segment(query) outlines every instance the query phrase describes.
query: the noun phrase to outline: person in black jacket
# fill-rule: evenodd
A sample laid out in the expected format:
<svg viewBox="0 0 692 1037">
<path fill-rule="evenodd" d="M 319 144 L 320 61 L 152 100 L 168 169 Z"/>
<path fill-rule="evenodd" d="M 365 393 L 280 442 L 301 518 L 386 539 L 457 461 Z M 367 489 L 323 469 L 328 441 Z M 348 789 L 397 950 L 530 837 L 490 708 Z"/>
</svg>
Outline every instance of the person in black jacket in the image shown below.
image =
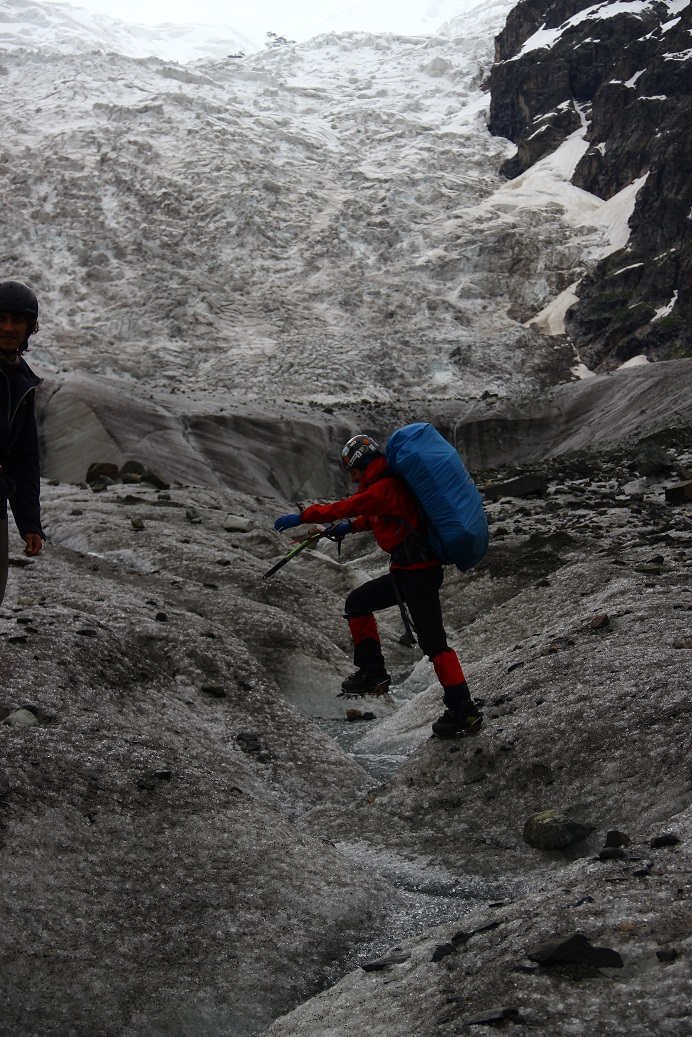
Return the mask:
<svg viewBox="0 0 692 1037">
<path fill-rule="evenodd" d="M 42 548 L 43 536 L 40 513 L 40 469 L 37 431 L 34 408 L 35 390 L 42 382 L 28 366 L 22 355 L 28 347 L 29 337 L 38 330 L 38 302 L 32 289 L 19 281 L 1 281 L 0 286 L 0 603 L 3 599 L 7 578 L 8 532 L 8 500 L 19 532 L 25 543 L 25 553 L 30 556 L 37 556 Z"/>
</svg>

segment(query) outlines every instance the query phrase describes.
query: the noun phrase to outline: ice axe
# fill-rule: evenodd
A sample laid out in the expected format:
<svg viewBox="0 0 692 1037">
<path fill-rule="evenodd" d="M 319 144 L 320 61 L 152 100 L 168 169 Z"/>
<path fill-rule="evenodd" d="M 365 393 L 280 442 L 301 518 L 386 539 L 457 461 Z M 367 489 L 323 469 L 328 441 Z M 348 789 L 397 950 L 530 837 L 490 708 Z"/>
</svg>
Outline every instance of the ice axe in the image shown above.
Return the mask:
<svg viewBox="0 0 692 1037">
<path fill-rule="evenodd" d="M 308 536 L 303 540 L 283 558 L 273 566 L 263 575 L 263 580 L 270 577 L 309 545 L 314 543 L 323 536 L 325 535 L 325 531 L 320 530 Z"/>
</svg>

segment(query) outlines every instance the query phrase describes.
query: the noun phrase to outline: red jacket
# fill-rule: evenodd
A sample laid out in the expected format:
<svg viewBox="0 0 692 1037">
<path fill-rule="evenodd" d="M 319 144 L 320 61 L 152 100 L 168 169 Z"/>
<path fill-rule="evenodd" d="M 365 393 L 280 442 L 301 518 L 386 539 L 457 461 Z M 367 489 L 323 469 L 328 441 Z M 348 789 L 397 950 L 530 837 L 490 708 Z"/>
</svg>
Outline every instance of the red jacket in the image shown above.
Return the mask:
<svg viewBox="0 0 692 1037">
<path fill-rule="evenodd" d="M 412 533 L 420 528 L 421 523 L 416 499 L 405 483 L 388 472 L 385 457 L 379 457 L 372 461 L 364 471 L 357 492 L 346 499 L 329 504 L 308 506 L 302 513 L 303 522 L 331 522 L 350 518 L 355 533 L 371 529 L 379 546 L 390 555 L 394 552 L 393 567 L 426 567 L 440 564 L 438 560 L 422 556 L 420 548 L 411 545 Z"/>
</svg>

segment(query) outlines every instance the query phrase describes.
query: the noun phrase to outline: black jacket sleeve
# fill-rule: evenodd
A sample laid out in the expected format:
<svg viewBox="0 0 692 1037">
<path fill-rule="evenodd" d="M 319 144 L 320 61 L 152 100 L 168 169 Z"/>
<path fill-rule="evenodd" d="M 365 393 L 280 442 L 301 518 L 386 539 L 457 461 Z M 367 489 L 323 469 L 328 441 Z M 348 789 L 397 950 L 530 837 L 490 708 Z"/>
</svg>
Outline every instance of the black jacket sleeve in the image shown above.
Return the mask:
<svg viewBox="0 0 692 1037">
<path fill-rule="evenodd" d="M 5 473 L 14 485 L 14 490 L 8 499 L 18 529 L 21 534 L 35 533 L 45 537 L 41 526 L 40 507 L 40 472 L 38 436 L 34 408 L 34 392 L 24 396 L 14 420 L 18 428 L 10 454 L 3 463 Z"/>
</svg>

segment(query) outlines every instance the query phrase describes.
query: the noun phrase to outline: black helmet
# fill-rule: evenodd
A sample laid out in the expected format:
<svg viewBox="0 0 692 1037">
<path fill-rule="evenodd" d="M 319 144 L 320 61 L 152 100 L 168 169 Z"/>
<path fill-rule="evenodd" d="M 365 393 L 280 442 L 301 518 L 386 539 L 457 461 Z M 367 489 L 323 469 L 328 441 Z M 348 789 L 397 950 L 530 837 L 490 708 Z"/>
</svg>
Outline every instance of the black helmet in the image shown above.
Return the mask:
<svg viewBox="0 0 692 1037">
<path fill-rule="evenodd" d="M 381 455 L 378 445 L 372 438 L 366 435 L 356 435 L 347 442 L 341 453 L 341 467 L 346 473 L 356 469 L 362 471 L 368 466 L 370 462 Z"/>
<path fill-rule="evenodd" d="M 34 321 L 38 319 L 38 303 L 35 293 L 26 285 L 17 281 L 1 281 L 0 286 L 0 312 L 20 314 Z"/>
</svg>

